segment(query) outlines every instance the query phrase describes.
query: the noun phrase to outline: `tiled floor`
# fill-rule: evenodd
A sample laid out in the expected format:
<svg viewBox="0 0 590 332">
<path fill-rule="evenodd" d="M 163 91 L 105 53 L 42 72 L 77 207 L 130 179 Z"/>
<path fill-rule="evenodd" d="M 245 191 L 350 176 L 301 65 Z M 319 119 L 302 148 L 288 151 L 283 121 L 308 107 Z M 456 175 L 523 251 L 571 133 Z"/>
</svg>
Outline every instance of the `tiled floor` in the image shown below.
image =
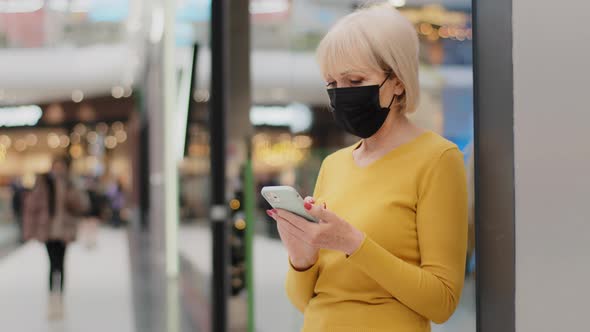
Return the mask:
<svg viewBox="0 0 590 332">
<path fill-rule="evenodd" d="M 202 320 L 191 317 L 185 307 L 184 300 L 189 297 L 188 291 L 183 291 L 182 282 L 189 272 L 184 267 L 178 279 L 166 279 L 163 261 L 160 256 L 150 244 L 150 234 L 136 230 L 129 233 L 129 239 L 133 288 L 133 293 L 135 321 L 138 332 L 197 332 L 203 330 L 196 324 Z"/>
<path fill-rule="evenodd" d="M 78 244 L 71 245 L 68 249 L 66 260 L 66 278 L 65 319 L 60 322 L 50 322 L 46 319 L 47 307 L 47 286 L 48 260 L 44 245 L 34 242 L 29 242 L 0 260 L 0 319 L 2 331 L 51 332 L 95 332 L 111 331 L 124 332 L 135 332 L 133 317 L 131 294 L 131 283 L 126 234 L 122 231 L 105 229 L 100 232 L 98 246 L 93 250 L 88 250 Z"/>
<path fill-rule="evenodd" d="M 76 243 L 69 247 L 67 256 L 66 315 L 64 321 L 51 323 L 46 320 L 47 300 L 47 275 L 48 264 L 44 246 L 38 243 L 30 242 L 0 259 L 0 326 L 2 331 L 51 332 L 91 332 L 95 331 L 136 332 L 188 332 L 209 331 L 210 300 L 209 295 L 211 259 L 209 229 L 189 226 L 183 226 L 180 233 L 181 273 L 177 279 L 169 280 L 164 276 L 161 256 L 154 252 L 149 243 L 149 234 L 132 231 L 129 236 L 125 230 L 101 229 L 98 244 L 94 250 L 89 250 Z M 286 254 L 279 241 L 260 236 L 255 239 L 255 309 L 258 332 L 296 332 L 301 325 L 302 317 L 289 303 L 283 289 L 286 266 Z M 473 280 L 467 280 L 460 308 L 447 324 L 433 326 L 433 332 L 475 332 L 475 292 Z M 232 331 L 242 331 L 245 321 L 244 297 L 236 297 L 230 303 Z"/>
<path fill-rule="evenodd" d="M 11 251 L 18 243 L 17 238 L 18 240 L 18 230 L 17 226 L 11 223 L 0 223 L 0 257 Z"/>
<path fill-rule="evenodd" d="M 284 292 L 284 282 L 287 269 L 287 255 L 279 241 L 263 236 L 257 236 L 255 240 L 254 253 L 255 302 L 256 324 L 258 332 L 294 332 L 299 331 L 303 316 L 291 306 Z M 186 225 L 181 227 L 180 237 L 179 241 L 181 254 L 191 262 L 200 273 L 210 277 L 211 269 L 211 240 L 208 228 L 204 227 Z M 446 324 L 440 325 L 433 324 L 432 332 L 475 332 L 475 282 L 471 279 L 467 279 L 460 306 L 453 317 Z"/>
</svg>

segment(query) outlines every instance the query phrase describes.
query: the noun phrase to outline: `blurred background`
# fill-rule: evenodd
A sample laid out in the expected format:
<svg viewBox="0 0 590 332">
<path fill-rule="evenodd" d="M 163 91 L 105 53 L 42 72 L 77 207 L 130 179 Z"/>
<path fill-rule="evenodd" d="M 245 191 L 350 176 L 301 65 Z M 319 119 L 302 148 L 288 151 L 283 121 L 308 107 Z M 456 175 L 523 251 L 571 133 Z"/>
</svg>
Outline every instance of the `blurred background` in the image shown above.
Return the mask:
<svg viewBox="0 0 590 332">
<path fill-rule="evenodd" d="M 211 76 L 217 73 L 213 67 L 211 37 L 211 0 L 0 0 L 0 295 L 0 317 L 9 330 L 38 331 L 205 331 L 211 330 L 213 239 L 211 235 Z M 254 218 L 246 218 L 246 197 L 266 185 L 294 185 L 304 196 L 312 193 L 320 163 L 325 156 L 357 140 L 337 127 L 327 109 L 328 98 L 313 51 L 331 25 L 367 1 L 341 0 L 231 0 L 226 17 L 228 53 L 227 62 L 228 95 L 225 128 L 226 201 L 230 215 L 228 219 L 229 329 L 246 332 L 254 321 L 256 331 L 299 331 L 303 317 L 289 304 L 283 289 L 288 257 L 264 211 L 268 207 L 259 195 L 252 196 Z M 423 99 L 412 120 L 456 143 L 464 151 L 466 168 L 471 172 L 473 149 L 473 82 L 471 0 L 390 0 L 415 26 L 420 38 L 420 79 Z M 68 248 L 66 263 L 68 278 L 65 319 L 57 321 L 46 320 L 46 259 L 43 246 L 35 242 L 21 243 L 23 203 L 35 183 L 35 175 L 49 171 L 53 157 L 67 153 L 72 159 L 72 171 L 98 211 L 99 228 L 79 227 L 79 240 Z M 433 331 L 475 331 L 474 231 L 471 217 L 465 288 L 459 309 L 447 324 L 433 326 Z M 252 176 L 254 191 L 244 181 Z M 246 255 L 246 246 L 252 245 L 252 256 Z"/>
</svg>

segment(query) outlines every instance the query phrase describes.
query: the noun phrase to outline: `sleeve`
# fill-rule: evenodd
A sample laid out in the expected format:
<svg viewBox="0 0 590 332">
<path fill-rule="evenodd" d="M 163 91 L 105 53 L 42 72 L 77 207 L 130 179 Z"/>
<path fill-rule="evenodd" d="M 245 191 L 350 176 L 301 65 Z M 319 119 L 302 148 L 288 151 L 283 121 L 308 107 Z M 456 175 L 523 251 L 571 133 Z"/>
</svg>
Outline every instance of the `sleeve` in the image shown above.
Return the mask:
<svg viewBox="0 0 590 332">
<path fill-rule="evenodd" d="M 32 191 L 26 195 L 23 204 L 23 239 L 28 240 L 34 238 L 37 228 L 37 223 L 39 220 L 42 211 L 47 210 L 47 199 L 45 199 L 46 192 L 46 188 L 41 182 L 40 176 L 38 176 Z"/>
<path fill-rule="evenodd" d="M 287 295 L 291 302 L 299 311 L 304 312 L 305 308 L 314 295 L 314 290 L 317 279 L 319 275 L 319 267 L 317 262 L 307 270 L 301 271 L 295 270 L 290 262 L 286 280 L 286 289 Z M 326 162 L 324 161 L 321 166 L 314 190 L 314 198 L 321 197 L 323 177 Z"/>
<path fill-rule="evenodd" d="M 458 305 L 463 286 L 467 240 L 467 191 L 465 169 L 461 152 L 456 147 L 445 151 L 437 162 L 427 172 L 419 185 L 419 194 L 416 219 L 421 261 L 420 267 L 410 264 L 397 257 L 367 237 L 356 252 L 347 259 L 363 271 L 403 304 L 430 320 L 439 324 L 448 320 Z"/>
</svg>

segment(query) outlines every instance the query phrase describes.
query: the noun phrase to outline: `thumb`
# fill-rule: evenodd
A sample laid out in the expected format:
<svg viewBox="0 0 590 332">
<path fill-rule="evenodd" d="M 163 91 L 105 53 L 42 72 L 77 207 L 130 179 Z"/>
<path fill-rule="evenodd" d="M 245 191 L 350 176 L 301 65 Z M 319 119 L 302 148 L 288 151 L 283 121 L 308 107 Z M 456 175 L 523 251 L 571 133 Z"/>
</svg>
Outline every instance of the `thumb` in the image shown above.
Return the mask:
<svg viewBox="0 0 590 332">
<path fill-rule="evenodd" d="M 307 201 L 304 205 L 305 208 L 308 212 L 311 215 L 315 218 L 321 221 L 325 222 L 329 222 L 334 221 L 335 215 L 326 208 L 326 204 L 325 203 L 321 204 L 312 204 L 308 202 Z"/>
</svg>

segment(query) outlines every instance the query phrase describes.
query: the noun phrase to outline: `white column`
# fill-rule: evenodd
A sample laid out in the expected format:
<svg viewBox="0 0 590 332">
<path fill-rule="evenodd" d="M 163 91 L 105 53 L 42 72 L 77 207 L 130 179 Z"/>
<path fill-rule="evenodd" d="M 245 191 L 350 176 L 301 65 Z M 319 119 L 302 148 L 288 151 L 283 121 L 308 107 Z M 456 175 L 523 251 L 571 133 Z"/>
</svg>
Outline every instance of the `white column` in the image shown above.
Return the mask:
<svg viewBox="0 0 590 332">
<path fill-rule="evenodd" d="M 177 156 L 175 147 L 176 127 L 175 129 L 177 95 L 176 82 L 175 57 L 175 23 L 176 5 L 175 0 L 163 0 L 164 14 L 163 57 L 164 99 L 164 108 L 162 114 L 162 118 L 164 125 L 164 136 L 161 138 L 164 142 L 164 185 L 165 227 L 166 239 L 165 244 L 166 266 L 167 276 L 172 278 L 177 276 L 179 267 L 178 250 L 178 224 L 179 220 L 178 205 L 178 179 Z"/>
<path fill-rule="evenodd" d="M 588 100 L 590 85 L 590 46 L 585 37 L 590 36 L 587 25 L 590 2 L 585 0 L 547 1 L 529 0 L 513 0 L 514 118 L 515 162 L 515 227 L 516 291 L 515 296 L 516 332 L 589 331 L 588 313 L 590 292 L 590 109 Z"/>
</svg>

